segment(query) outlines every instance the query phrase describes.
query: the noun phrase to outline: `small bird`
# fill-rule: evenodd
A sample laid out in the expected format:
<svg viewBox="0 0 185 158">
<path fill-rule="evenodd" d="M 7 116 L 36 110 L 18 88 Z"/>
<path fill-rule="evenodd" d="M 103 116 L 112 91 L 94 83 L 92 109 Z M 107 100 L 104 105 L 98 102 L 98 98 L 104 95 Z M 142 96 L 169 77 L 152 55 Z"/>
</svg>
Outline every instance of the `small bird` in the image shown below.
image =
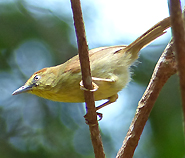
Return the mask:
<svg viewBox="0 0 185 158">
<path fill-rule="evenodd" d="M 90 65 L 91 67 L 92 81 L 94 88 L 94 95 L 95 101 L 105 99 L 109 100 L 95 109 L 97 110 L 111 103 L 116 101 L 118 97 L 117 93 L 125 87 L 131 78 L 130 71 L 130 67 L 138 58 L 140 50 L 151 42 L 158 37 L 164 34 L 166 29 L 171 25 L 169 17 L 164 19 L 155 25 L 138 38 L 128 46 L 123 45 L 119 46 L 102 47 L 89 50 Z M 80 64 L 78 54 L 64 63 L 56 66 L 44 68 L 34 73 L 27 81 L 23 86 L 13 92 L 12 95 L 14 95 L 26 92 L 51 100 L 61 102 L 84 102 L 84 95 L 83 90 L 87 90 L 83 87 Z"/>
</svg>

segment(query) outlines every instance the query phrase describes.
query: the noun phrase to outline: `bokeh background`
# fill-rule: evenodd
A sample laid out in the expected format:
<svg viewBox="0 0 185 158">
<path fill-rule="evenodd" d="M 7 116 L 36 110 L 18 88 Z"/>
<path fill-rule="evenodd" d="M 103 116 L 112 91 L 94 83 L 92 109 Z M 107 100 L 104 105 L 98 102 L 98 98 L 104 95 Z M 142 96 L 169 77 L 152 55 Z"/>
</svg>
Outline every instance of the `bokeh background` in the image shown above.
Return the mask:
<svg viewBox="0 0 185 158">
<path fill-rule="evenodd" d="M 54 102 L 29 94 L 22 94 L 15 96 L 10 95 L 13 91 L 25 83 L 28 78 L 35 72 L 44 67 L 48 67 L 62 63 L 77 54 L 77 46 L 71 10 L 70 1 L 66 0 L 0 0 L 0 158 L 59 158 L 93 158 L 94 156 L 89 134 L 88 126 L 84 122 L 85 109 L 83 103 L 62 103 Z M 131 42 L 157 22 L 168 16 L 168 4 L 166 0 L 143 0 L 139 1 L 135 0 L 116 0 L 112 1 L 100 0 L 96 1 L 90 0 L 82 0 L 82 6 L 89 48 L 104 46 L 127 44 Z M 153 70 L 158 59 L 171 37 L 170 29 L 168 33 L 161 37 L 141 51 L 140 57 L 138 61 L 131 69 L 133 73 L 132 80 L 125 89 L 120 92 L 118 101 L 100 110 L 103 114 L 103 120 L 99 122 L 106 155 L 107 158 L 114 158 L 116 154 L 121 146 L 130 124 L 134 115 L 137 104 L 143 93 L 150 79 Z M 182 110 L 181 106 L 178 76 L 175 75 L 171 77 L 162 90 L 149 118 L 142 135 L 134 156 L 136 158 L 181 158 L 185 157 L 185 150 L 182 123 Z M 102 101 L 96 103 L 98 106 Z"/>
</svg>

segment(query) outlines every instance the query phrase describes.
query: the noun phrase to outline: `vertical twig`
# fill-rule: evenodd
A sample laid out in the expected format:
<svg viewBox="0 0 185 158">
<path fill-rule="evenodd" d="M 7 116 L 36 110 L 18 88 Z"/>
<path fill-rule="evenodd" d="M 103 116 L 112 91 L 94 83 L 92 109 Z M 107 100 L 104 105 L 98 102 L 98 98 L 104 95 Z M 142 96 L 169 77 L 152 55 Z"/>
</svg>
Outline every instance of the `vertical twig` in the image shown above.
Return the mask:
<svg viewBox="0 0 185 158">
<path fill-rule="evenodd" d="M 182 17 L 182 12 L 180 2 L 180 0 L 170 0 L 170 6 L 169 4 L 170 11 L 171 23 L 172 27 L 172 31 L 174 39 L 174 46 L 176 54 L 177 63 L 179 75 L 181 91 L 182 103 L 183 114 L 184 118 L 183 122 L 184 128 L 184 133 L 185 131 L 185 36 L 184 25 Z"/>
<path fill-rule="evenodd" d="M 139 103 L 136 112 L 135 116 L 130 126 L 127 134 L 123 142 L 123 144 L 121 148 L 118 153 L 116 158 L 132 158 L 143 130 L 146 123 L 148 119 L 149 115 L 160 92 L 162 88 L 166 82 L 170 77 L 171 76 L 177 72 L 176 67 L 175 57 L 173 53 L 173 47 L 172 49 L 173 42 L 170 42 L 164 51 L 159 60 L 154 70 L 152 77 L 148 86 Z"/>
<path fill-rule="evenodd" d="M 91 76 L 89 58 L 88 51 L 88 47 L 86 39 L 85 30 L 82 14 L 80 2 L 80 0 L 71 0 L 71 4 L 73 13 L 74 23 L 76 32 L 78 47 L 79 56 L 81 68 L 82 75 L 82 79 L 84 87 L 89 90 L 93 89 Z M 89 128 L 91 136 L 91 140 L 93 145 L 95 156 L 97 158 L 104 158 L 105 156 L 102 142 L 97 120 L 97 116 L 95 106 L 93 92 L 89 91 L 84 91 L 84 95 L 86 104 L 86 108 L 87 112 L 85 119 L 86 118 L 89 124 Z"/>
</svg>

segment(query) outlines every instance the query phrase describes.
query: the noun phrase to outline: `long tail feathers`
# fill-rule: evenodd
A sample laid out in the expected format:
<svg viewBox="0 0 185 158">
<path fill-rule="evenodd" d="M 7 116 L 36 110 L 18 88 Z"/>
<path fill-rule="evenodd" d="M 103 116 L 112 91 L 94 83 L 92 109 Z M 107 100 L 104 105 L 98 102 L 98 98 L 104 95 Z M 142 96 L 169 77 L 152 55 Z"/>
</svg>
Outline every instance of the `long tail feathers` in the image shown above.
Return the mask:
<svg viewBox="0 0 185 158">
<path fill-rule="evenodd" d="M 170 17 L 166 18 L 161 21 L 155 25 L 142 35 L 129 45 L 125 48 L 125 52 L 135 53 L 137 53 L 132 55 L 137 55 L 139 51 L 140 50 L 146 46 L 151 42 L 154 40 L 158 37 L 166 33 L 166 31 L 165 30 L 171 26 L 171 24 Z"/>
</svg>

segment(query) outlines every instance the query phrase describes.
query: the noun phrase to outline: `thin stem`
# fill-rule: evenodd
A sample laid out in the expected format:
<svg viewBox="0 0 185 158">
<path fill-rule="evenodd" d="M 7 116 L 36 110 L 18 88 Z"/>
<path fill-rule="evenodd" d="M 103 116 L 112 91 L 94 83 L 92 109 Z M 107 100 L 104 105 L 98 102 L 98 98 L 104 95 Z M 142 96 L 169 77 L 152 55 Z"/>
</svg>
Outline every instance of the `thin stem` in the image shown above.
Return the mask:
<svg viewBox="0 0 185 158">
<path fill-rule="evenodd" d="M 170 8 L 172 31 L 174 39 L 174 46 L 176 54 L 177 63 L 179 75 L 181 92 L 182 104 L 183 114 L 184 118 L 183 122 L 184 126 L 184 133 L 185 131 L 185 34 L 183 21 L 182 16 L 182 12 L 180 2 L 180 0 L 170 0 L 170 3 L 169 8 Z M 184 134 L 185 136 L 185 133 Z"/>
<path fill-rule="evenodd" d="M 137 146 L 141 135 L 148 118 L 156 100 L 162 88 L 166 82 L 170 77 L 171 76 L 177 72 L 176 65 L 175 57 L 173 53 L 173 49 L 172 48 L 173 42 L 171 41 L 166 48 L 160 58 L 154 70 L 152 77 L 148 86 L 140 101 L 136 110 L 136 113 L 133 119 L 129 128 L 129 130 L 123 142 L 123 144 L 121 148 L 118 153 L 116 158 L 132 158 L 135 150 Z"/>
<path fill-rule="evenodd" d="M 89 58 L 88 51 L 88 47 L 86 39 L 85 30 L 82 14 L 81 6 L 80 4 L 80 0 L 71 0 L 71 3 L 73 14 L 75 29 L 77 38 L 79 57 L 81 66 L 82 78 L 83 84 L 86 89 L 93 89 L 91 76 Z M 87 114 L 86 113 L 85 117 L 89 125 L 90 135 L 91 135 L 91 139 L 94 150 L 95 156 L 97 158 L 104 158 L 105 156 L 103 148 L 103 143 L 102 145 L 101 137 L 97 120 L 96 108 L 95 107 L 93 92 L 89 91 L 84 91 L 84 98 L 85 98 Z"/>
</svg>

